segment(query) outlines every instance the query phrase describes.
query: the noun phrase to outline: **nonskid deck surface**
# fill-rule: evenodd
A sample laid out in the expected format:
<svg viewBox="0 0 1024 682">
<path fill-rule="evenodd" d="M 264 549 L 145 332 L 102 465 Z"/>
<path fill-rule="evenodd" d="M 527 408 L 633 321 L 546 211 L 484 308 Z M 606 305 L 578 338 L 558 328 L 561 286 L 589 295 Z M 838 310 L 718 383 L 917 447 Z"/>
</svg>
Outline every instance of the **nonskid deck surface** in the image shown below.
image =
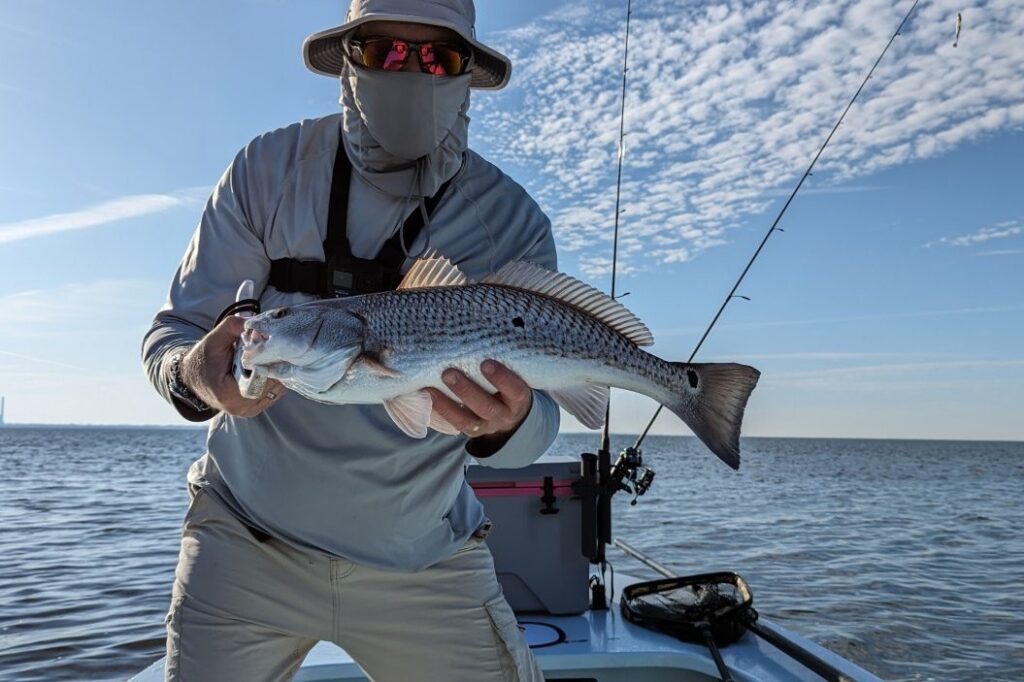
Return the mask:
<svg viewBox="0 0 1024 682">
<path fill-rule="evenodd" d="M 547 679 L 587 682 L 633 682 L 704 681 L 720 679 L 710 654 L 704 646 L 682 642 L 672 637 L 631 624 L 620 615 L 617 595 L 610 609 L 569 616 L 519 614 L 519 620 Z M 806 681 L 820 682 L 821 678 L 750 632 L 737 641 L 721 650 L 724 661 L 738 682 Z M 357 665 L 340 647 L 322 641 L 312 649 L 295 678 L 297 682 L 328 682 L 366 679 Z M 878 678 L 828 650 L 774 624 L 760 620 L 759 624 L 772 629 L 826 661 L 847 675 L 855 682 L 882 682 Z M 158 682 L 163 679 L 163 659 L 133 678 L 133 682 Z M 616 583 L 628 584 L 634 580 L 620 576 Z"/>
</svg>

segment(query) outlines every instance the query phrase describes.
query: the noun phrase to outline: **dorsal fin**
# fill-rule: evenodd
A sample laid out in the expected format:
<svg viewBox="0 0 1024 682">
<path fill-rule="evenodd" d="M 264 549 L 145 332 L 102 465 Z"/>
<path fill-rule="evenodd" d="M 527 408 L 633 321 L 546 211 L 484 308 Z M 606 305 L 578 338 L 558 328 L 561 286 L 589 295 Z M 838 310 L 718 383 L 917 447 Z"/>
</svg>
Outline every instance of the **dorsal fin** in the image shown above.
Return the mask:
<svg viewBox="0 0 1024 682">
<path fill-rule="evenodd" d="M 547 296 L 574 307 L 596 318 L 639 346 L 651 345 L 655 340 L 646 325 L 623 305 L 589 285 L 563 273 L 555 272 L 527 261 L 516 261 L 505 265 L 496 272 L 484 278 L 480 283 L 501 285 L 529 291 Z"/>
<path fill-rule="evenodd" d="M 468 283 L 466 276 L 459 269 L 446 258 L 440 255 L 436 251 L 423 258 L 417 260 L 408 271 L 403 278 L 397 289 L 410 289 L 431 287 L 454 286 L 464 285 Z"/>
</svg>

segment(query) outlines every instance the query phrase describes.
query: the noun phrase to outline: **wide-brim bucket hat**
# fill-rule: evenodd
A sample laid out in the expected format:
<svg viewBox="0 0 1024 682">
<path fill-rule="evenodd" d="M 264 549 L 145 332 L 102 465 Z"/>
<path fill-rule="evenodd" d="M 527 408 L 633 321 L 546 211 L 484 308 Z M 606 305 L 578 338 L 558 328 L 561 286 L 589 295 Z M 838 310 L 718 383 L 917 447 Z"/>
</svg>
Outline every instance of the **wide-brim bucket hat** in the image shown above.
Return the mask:
<svg viewBox="0 0 1024 682">
<path fill-rule="evenodd" d="M 473 56 L 470 66 L 470 87 L 485 89 L 501 89 L 508 82 L 511 71 L 511 62 L 506 56 L 475 39 L 475 8 L 472 0 L 352 0 L 345 24 L 307 36 L 303 46 L 304 61 L 309 69 L 319 74 L 335 77 L 340 75 L 347 60 L 345 42 L 349 34 L 362 24 L 373 21 L 393 21 L 417 23 L 446 28 L 456 32 L 473 49 Z"/>
</svg>

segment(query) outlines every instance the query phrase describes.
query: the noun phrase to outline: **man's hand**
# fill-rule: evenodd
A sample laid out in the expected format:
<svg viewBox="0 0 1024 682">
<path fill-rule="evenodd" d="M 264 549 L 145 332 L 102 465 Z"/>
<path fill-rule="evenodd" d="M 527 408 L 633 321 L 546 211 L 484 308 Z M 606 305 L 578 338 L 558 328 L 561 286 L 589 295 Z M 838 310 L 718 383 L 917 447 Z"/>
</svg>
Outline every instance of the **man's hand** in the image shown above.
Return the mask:
<svg viewBox="0 0 1024 682">
<path fill-rule="evenodd" d="M 493 395 L 470 379 L 460 371 L 449 367 L 442 375 L 442 380 L 462 402 L 458 404 L 436 389 L 429 389 L 433 402 L 433 410 L 459 431 L 471 437 L 474 443 L 470 450 L 471 454 L 483 456 L 497 452 L 526 418 L 532 406 L 532 389 L 516 374 L 503 365 L 493 360 L 487 360 L 480 367 L 486 378 L 499 391 Z"/>
<path fill-rule="evenodd" d="M 239 339 L 244 327 L 244 319 L 233 315 L 223 320 L 186 354 L 181 363 L 182 380 L 196 395 L 213 408 L 238 417 L 251 417 L 257 415 L 272 405 L 286 390 L 277 380 L 268 380 L 262 396 L 257 399 L 248 399 L 242 396 L 232 372 L 235 342 Z"/>
</svg>

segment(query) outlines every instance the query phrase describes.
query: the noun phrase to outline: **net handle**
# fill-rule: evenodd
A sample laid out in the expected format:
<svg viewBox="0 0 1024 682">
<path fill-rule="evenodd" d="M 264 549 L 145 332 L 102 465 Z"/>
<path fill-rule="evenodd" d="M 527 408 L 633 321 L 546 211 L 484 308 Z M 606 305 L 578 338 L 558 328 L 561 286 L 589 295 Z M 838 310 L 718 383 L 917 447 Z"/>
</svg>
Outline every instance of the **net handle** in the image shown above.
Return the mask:
<svg viewBox="0 0 1024 682">
<path fill-rule="evenodd" d="M 699 628 L 705 643 L 711 654 L 723 682 L 735 682 L 724 662 L 721 656 L 720 652 L 708 625 L 706 624 Z"/>
</svg>

